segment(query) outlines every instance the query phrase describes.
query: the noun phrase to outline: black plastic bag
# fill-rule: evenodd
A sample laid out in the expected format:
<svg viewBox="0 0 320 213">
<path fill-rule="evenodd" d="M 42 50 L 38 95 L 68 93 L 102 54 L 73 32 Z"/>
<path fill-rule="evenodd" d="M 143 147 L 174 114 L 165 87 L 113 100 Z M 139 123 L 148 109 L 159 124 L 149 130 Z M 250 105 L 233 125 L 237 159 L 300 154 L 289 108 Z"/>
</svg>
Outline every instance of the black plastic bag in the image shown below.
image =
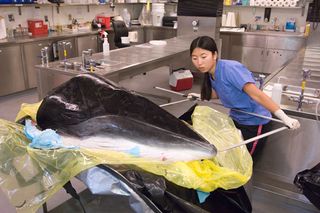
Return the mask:
<svg viewBox="0 0 320 213">
<path fill-rule="evenodd" d="M 124 172 L 121 172 L 131 184 L 135 186 L 136 189 L 147 197 L 163 212 L 170 213 L 174 213 L 178 212 L 185 213 L 210 212 L 225 213 L 247 213 L 252 212 L 251 204 L 247 195 L 243 187 L 229 190 L 218 189 L 210 193 L 204 203 L 200 203 L 196 190 L 185 188 L 172 183 L 159 176 L 144 171 L 134 170 L 129 170 Z"/>
<path fill-rule="evenodd" d="M 320 163 L 311 169 L 307 169 L 297 174 L 294 180 L 294 183 L 302 192 L 309 200 L 313 205 L 320 209 Z"/>
</svg>

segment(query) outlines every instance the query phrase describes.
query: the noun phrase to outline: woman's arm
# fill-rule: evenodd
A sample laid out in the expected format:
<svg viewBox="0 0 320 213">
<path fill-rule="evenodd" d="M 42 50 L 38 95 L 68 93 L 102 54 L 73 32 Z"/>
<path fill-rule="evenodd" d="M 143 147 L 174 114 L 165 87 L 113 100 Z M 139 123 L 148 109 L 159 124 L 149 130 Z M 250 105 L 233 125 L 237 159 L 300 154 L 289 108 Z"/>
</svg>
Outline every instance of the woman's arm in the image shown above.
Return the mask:
<svg viewBox="0 0 320 213">
<path fill-rule="evenodd" d="M 256 87 L 255 84 L 251 83 L 246 83 L 243 88 L 244 92 L 245 92 L 254 100 L 271 112 L 277 117 L 282 120 L 284 124 L 288 126 L 291 129 L 297 129 L 301 126 L 298 120 L 288 117 L 272 99 L 263 92 Z"/>
<path fill-rule="evenodd" d="M 268 110 L 273 113 L 280 109 L 280 108 L 272 99 L 259 89 L 257 88 L 255 84 L 251 83 L 246 83 L 243 88 L 244 92 L 246 92 L 250 97 Z"/>
</svg>

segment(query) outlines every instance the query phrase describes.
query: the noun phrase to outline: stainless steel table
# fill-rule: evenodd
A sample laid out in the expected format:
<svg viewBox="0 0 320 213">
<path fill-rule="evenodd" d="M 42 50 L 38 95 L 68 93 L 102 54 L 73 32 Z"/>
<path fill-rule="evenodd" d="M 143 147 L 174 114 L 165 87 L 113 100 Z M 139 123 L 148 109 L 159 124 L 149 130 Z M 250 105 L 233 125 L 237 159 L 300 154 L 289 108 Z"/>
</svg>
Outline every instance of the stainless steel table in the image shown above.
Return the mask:
<svg viewBox="0 0 320 213">
<path fill-rule="evenodd" d="M 192 62 L 189 58 L 189 46 L 191 42 L 195 37 L 194 35 L 188 36 L 177 37 L 166 40 L 167 44 L 165 45 L 152 45 L 148 43 L 110 51 L 110 55 L 106 56 L 101 53 L 94 54 L 91 58 L 95 61 L 104 63 L 103 67 L 95 68 L 95 73 L 117 82 L 124 79 L 143 73 L 150 71 L 162 66 L 179 67 L 183 67 L 190 64 Z M 51 89 L 59 85 L 65 81 L 79 74 L 84 73 L 84 71 L 66 68 L 65 66 L 61 65 L 61 61 L 57 62 L 48 63 L 48 67 L 40 65 L 36 66 L 38 78 L 38 89 L 39 99 L 43 98 Z M 81 63 L 81 57 L 68 60 L 71 63 L 76 62 Z"/>
</svg>

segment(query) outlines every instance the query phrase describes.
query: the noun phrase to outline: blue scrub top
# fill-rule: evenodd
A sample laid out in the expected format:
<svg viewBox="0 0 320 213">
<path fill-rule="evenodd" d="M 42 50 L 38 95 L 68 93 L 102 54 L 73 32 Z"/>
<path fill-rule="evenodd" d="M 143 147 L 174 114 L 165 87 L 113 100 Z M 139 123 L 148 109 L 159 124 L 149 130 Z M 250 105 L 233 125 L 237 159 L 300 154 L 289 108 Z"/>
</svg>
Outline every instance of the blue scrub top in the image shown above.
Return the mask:
<svg viewBox="0 0 320 213">
<path fill-rule="evenodd" d="M 219 98 L 224 106 L 231 109 L 230 111 L 230 116 L 236 121 L 240 124 L 247 125 L 256 125 L 265 124 L 269 122 L 269 120 L 258 117 L 244 113 L 233 111 L 232 109 L 239 109 L 243 111 L 250 112 L 266 116 L 271 118 L 271 113 L 266 109 L 251 98 L 248 94 L 243 91 L 243 88 L 246 83 L 255 83 L 252 73 L 242 64 L 236 61 L 230 60 L 218 60 L 216 66 L 213 80 L 210 74 L 210 80 L 212 88 L 215 90 Z"/>
</svg>

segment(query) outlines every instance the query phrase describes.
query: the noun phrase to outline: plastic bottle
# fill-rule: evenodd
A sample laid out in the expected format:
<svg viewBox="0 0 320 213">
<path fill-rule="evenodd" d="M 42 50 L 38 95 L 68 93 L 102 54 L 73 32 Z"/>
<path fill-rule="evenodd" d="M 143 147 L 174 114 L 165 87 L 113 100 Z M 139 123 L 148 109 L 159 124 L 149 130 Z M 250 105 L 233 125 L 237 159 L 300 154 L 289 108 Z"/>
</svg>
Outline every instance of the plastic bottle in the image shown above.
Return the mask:
<svg viewBox="0 0 320 213">
<path fill-rule="evenodd" d="M 272 90 L 272 97 L 271 97 L 273 101 L 279 105 L 280 105 L 281 101 L 282 93 L 282 84 L 276 83 L 274 83 Z"/>
<path fill-rule="evenodd" d="M 304 35 L 307 36 L 311 35 L 310 34 L 310 23 L 307 23 L 305 27 L 305 31 Z"/>
<path fill-rule="evenodd" d="M 127 27 L 130 27 L 130 24 L 131 16 L 128 10 L 126 9 L 128 8 L 124 8 L 121 16 L 122 16 L 123 19 Z"/>
<path fill-rule="evenodd" d="M 110 50 L 110 46 L 108 40 L 108 36 L 107 38 L 108 33 L 106 32 L 104 32 L 103 35 L 104 35 L 103 50 L 103 55 L 107 56 L 108 54 L 109 56 Z"/>
</svg>

